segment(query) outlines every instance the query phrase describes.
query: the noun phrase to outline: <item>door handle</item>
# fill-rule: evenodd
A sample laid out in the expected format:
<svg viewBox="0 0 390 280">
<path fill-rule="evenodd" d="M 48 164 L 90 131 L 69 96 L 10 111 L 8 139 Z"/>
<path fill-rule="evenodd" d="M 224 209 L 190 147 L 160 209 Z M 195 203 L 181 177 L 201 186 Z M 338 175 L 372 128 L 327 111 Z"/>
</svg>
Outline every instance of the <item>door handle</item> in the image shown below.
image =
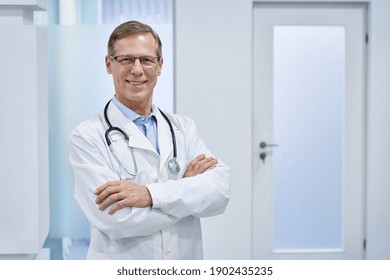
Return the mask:
<svg viewBox="0 0 390 280">
<path fill-rule="evenodd" d="M 265 142 L 261 142 L 259 145 L 261 149 L 264 149 L 268 147 L 278 147 L 278 144 L 268 144 Z M 267 156 L 266 152 L 262 151 L 259 156 L 260 156 L 260 158 L 263 162 L 264 163 L 265 163 L 265 159 Z"/>
<path fill-rule="evenodd" d="M 264 152 L 260 153 L 260 158 L 263 162 L 264 163 L 265 163 L 265 159 L 267 155 L 265 154 L 267 153 Z"/>
<path fill-rule="evenodd" d="M 278 147 L 278 144 L 268 144 L 265 142 L 261 142 L 259 146 L 260 146 L 260 148 L 264 149 L 268 147 Z"/>
</svg>

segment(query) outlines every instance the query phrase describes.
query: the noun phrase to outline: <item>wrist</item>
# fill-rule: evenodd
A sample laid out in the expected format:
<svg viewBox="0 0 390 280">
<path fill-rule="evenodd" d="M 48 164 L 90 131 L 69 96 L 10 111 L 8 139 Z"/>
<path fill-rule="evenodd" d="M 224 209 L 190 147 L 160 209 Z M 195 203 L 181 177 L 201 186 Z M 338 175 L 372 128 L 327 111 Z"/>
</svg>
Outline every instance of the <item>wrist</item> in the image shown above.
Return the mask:
<svg viewBox="0 0 390 280">
<path fill-rule="evenodd" d="M 147 194 L 146 197 L 147 201 L 146 202 L 147 206 L 153 207 L 153 199 L 149 190 L 147 186 L 144 186 L 146 190 Z"/>
</svg>

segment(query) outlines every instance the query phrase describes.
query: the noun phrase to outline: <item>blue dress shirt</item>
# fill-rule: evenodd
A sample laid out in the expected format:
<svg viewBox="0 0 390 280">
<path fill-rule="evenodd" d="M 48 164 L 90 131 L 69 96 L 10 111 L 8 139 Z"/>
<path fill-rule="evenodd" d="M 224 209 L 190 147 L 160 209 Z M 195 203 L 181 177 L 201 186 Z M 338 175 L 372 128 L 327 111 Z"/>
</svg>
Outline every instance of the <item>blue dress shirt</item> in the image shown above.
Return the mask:
<svg viewBox="0 0 390 280">
<path fill-rule="evenodd" d="M 157 123 L 154 110 L 154 106 L 152 106 L 152 111 L 150 115 L 146 117 L 145 116 L 141 116 L 136 113 L 124 105 L 114 96 L 112 102 L 119 108 L 121 112 L 139 128 L 148 139 L 154 147 L 159 155 L 158 137 L 157 130 Z"/>
</svg>

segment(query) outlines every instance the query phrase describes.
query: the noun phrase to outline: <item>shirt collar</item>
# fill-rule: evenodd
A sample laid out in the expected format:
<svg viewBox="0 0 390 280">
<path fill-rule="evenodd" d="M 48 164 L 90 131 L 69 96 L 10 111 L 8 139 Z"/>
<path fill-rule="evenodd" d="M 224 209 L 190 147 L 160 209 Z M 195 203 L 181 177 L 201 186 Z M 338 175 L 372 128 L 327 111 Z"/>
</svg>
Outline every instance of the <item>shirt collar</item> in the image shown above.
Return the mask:
<svg viewBox="0 0 390 280">
<path fill-rule="evenodd" d="M 136 119 L 140 118 L 147 119 L 154 115 L 155 118 L 155 110 L 154 106 L 152 106 L 152 110 L 150 115 L 149 116 L 145 118 L 146 117 L 141 116 L 129 108 L 124 105 L 117 99 L 115 95 L 114 96 L 112 99 L 112 101 L 127 118 L 134 122 Z"/>
</svg>

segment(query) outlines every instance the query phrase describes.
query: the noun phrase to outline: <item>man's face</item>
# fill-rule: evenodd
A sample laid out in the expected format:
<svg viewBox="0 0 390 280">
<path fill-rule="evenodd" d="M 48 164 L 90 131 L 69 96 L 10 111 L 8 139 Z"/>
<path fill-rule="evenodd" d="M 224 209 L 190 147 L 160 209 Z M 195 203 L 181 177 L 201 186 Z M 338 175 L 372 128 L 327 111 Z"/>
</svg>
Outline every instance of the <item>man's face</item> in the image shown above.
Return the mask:
<svg viewBox="0 0 390 280">
<path fill-rule="evenodd" d="M 136 59 L 133 65 L 121 65 L 117 60 L 111 60 L 107 55 L 106 60 L 106 68 L 108 73 L 113 75 L 113 80 L 117 99 L 122 103 L 139 114 L 143 115 L 150 112 L 152 104 L 153 90 L 157 82 L 157 77 L 161 74 L 162 66 L 162 59 L 150 68 L 144 68 L 138 59 Z M 145 56 L 156 57 L 157 43 L 155 39 L 151 33 L 143 33 L 125 37 L 116 41 L 114 46 L 115 52 L 114 56 L 144 57 Z"/>
</svg>

